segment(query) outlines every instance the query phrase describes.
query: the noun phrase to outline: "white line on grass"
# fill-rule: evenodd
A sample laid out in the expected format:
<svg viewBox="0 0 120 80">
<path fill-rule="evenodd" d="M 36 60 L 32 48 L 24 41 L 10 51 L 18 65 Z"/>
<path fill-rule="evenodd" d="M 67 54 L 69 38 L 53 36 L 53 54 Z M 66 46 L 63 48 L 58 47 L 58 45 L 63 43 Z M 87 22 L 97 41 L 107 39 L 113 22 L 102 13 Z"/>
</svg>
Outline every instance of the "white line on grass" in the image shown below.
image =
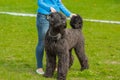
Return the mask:
<svg viewBox="0 0 120 80">
<path fill-rule="evenodd" d="M 32 17 L 36 17 L 36 14 L 32 14 L 22 13 L 10 12 L 0 12 L 0 14 L 5 14 L 17 16 L 25 16 Z"/>
<path fill-rule="evenodd" d="M 96 22 L 105 23 L 118 24 L 120 24 L 120 21 L 116 21 L 108 20 L 102 20 L 90 19 L 84 19 L 84 21 Z"/>
<path fill-rule="evenodd" d="M 0 12 L 0 14 L 5 14 L 17 16 L 25 16 L 32 17 L 36 17 L 36 14 L 21 13 L 11 12 Z M 116 24 L 120 24 L 120 21 L 116 21 L 108 20 L 102 20 L 90 19 L 82 19 L 85 21 L 96 22 L 103 23 L 107 23 Z M 68 17 L 68 19 L 69 19 L 69 18 Z"/>
</svg>

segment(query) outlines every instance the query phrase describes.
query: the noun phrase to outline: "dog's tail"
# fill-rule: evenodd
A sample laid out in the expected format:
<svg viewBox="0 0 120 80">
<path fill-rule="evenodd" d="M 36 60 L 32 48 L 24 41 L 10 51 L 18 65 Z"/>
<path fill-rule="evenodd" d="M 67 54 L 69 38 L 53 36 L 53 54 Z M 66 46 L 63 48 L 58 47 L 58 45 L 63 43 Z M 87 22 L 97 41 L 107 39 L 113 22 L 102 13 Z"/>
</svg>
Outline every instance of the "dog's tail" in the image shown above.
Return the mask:
<svg viewBox="0 0 120 80">
<path fill-rule="evenodd" d="M 77 15 L 71 17 L 70 24 L 73 29 L 82 29 L 83 21 L 83 20 L 81 16 L 77 14 Z"/>
</svg>

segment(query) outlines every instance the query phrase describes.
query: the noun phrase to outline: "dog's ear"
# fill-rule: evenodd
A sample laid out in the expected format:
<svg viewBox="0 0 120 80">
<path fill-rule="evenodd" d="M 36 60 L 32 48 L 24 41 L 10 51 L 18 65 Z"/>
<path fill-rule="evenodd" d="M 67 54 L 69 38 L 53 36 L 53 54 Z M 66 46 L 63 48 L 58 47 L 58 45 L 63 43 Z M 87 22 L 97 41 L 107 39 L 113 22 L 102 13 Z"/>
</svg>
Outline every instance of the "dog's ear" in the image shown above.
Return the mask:
<svg viewBox="0 0 120 80">
<path fill-rule="evenodd" d="M 47 19 L 52 26 L 54 22 L 54 17 L 56 16 L 53 16 L 57 13 L 52 13 L 48 15 L 47 14 Z"/>
<path fill-rule="evenodd" d="M 50 14 L 46 16 L 46 17 L 49 22 L 51 18 L 52 17 L 53 13 Z"/>
</svg>

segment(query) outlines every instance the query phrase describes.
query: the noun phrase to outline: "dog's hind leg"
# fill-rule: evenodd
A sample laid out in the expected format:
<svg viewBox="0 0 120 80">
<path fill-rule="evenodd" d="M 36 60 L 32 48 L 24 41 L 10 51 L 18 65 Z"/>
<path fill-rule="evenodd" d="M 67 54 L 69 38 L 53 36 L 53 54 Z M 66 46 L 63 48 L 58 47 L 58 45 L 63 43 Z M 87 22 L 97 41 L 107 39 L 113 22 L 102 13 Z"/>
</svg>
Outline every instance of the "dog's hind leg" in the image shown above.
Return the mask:
<svg viewBox="0 0 120 80">
<path fill-rule="evenodd" d="M 86 55 L 85 54 L 84 46 L 84 42 L 80 42 L 82 43 L 78 43 L 75 47 L 75 52 L 78 58 L 81 65 L 81 71 L 85 70 L 83 69 L 88 69 L 89 67 L 88 63 L 88 59 Z"/>
<path fill-rule="evenodd" d="M 46 70 L 44 76 L 47 77 L 52 77 L 56 66 L 56 55 L 51 55 L 50 51 L 49 54 L 47 51 L 46 54 L 47 58 L 45 59 L 47 59 L 46 62 L 47 60 L 46 65 Z"/>
<path fill-rule="evenodd" d="M 70 49 L 69 52 L 69 69 L 73 64 L 74 58 L 72 54 L 72 49 Z"/>
</svg>

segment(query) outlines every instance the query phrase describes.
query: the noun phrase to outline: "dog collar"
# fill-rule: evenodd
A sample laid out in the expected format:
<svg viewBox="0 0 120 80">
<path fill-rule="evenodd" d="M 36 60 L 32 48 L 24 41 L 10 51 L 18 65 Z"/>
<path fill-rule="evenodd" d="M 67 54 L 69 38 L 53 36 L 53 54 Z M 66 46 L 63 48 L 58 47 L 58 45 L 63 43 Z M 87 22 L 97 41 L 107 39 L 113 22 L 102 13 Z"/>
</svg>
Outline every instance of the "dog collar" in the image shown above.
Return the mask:
<svg viewBox="0 0 120 80">
<path fill-rule="evenodd" d="M 61 34 L 59 32 L 58 34 L 54 36 L 50 34 L 50 32 L 47 34 L 54 40 L 59 40 L 61 38 Z"/>
</svg>

